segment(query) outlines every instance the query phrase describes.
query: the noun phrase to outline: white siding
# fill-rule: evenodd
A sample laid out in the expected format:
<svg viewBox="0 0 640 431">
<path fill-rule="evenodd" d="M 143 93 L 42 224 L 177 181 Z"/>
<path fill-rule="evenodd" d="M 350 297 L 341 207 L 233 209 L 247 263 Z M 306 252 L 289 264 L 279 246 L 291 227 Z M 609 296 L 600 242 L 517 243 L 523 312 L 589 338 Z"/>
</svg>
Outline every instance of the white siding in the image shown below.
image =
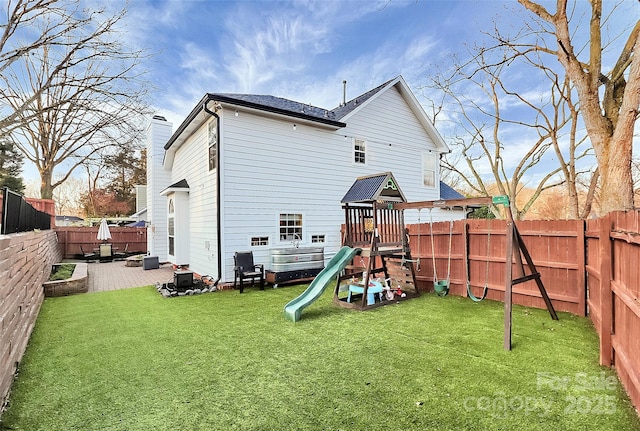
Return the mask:
<svg viewBox="0 0 640 431">
<path fill-rule="evenodd" d="M 208 171 L 207 123 L 205 123 L 180 147 L 175 156 L 172 172 L 172 183 L 185 179 L 189 185 L 188 213 L 189 225 L 189 263 L 190 269 L 199 274 L 217 277 L 217 228 L 216 205 L 216 176 L 215 171 Z"/>
<path fill-rule="evenodd" d="M 233 281 L 233 256 L 236 251 L 253 250 L 256 263 L 263 263 L 269 270 L 270 248 L 291 246 L 279 240 L 279 213 L 294 213 L 303 215 L 303 236 L 299 246 L 310 246 L 312 235 L 325 235 L 325 259 L 331 258 L 341 245 L 340 228 L 345 218 L 340 201 L 357 177 L 391 171 L 409 201 L 439 199 L 439 187 L 427 188 L 422 185 L 422 152 L 436 149 L 434 144 L 398 91 L 394 87 L 377 96 L 349 118 L 347 127 L 336 131 L 292 119 L 275 119 L 241 110 L 236 118 L 232 110 L 221 110 L 219 141 L 221 180 L 221 214 L 223 281 Z M 203 123 L 181 146 L 176 152 L 171 175 L 171 184 L 184 179 L 189 183 L 189 267 L 198 274 L 217 277 L 217 264 L 216 171 L 208 171 L 207 124 Z M 366 165 L 353 164 L 353 137 L 366 140 Z M 269 238 L 269 246 L 252 247 L 250 241 L 252 236 Z M 407 217 L 408 224 L 416 221 L 417 213 Z"/>
<path fill-rule="evenodd" d="M 223 158 L 224 244 L 225 279 L 232 279 L 233 252 L 250 249 L 250 236 L 270 236 L 270 247 L 253 248 L 255 260 L 269 267 L 269 248 L 289 246 L 279 241 L 278 218 L 280 213 L 301 213 L 303 217 L 303 236 L 300 246 L 311 245 L 311 235 L 325 235 L 325 255 L 330 258 L 340 246 L 340 225 L 345 221 L 340 201 L 357 177 L 391 170 L 408 200 L 433 200 L 439 198 L 439 187 L 429 189 L 422 187 L 422 151 L 436 148 L 431 140 L 398 92 L 393 88 L 370 103 L 350 119 L 348 126 L 335 132 L 303 124 L 295 120 L 283 121 L 271 119 L 243 112 L 238 117 L 224 116 L 224 131 L 221 141 Z M 367 140 L 367 165 L 357 165 L 353 163 L 352 136 Z"/>
<path fill-rule="evenodd" d="M 148 250 L 151 255 L 157 256 L 162 263 L 168 260 L 168 247 L 166 231 L 167 227 L 167 219 L 166 198 L 159 193 L 171 184 L 171 173 L 163 168 L 164 146 L 172 134 L 172 124 L 166 121 L 152 119 L 149 126 L 147 136 L 147 219 L 148 227 L 147 232 Z"/>
</svg>

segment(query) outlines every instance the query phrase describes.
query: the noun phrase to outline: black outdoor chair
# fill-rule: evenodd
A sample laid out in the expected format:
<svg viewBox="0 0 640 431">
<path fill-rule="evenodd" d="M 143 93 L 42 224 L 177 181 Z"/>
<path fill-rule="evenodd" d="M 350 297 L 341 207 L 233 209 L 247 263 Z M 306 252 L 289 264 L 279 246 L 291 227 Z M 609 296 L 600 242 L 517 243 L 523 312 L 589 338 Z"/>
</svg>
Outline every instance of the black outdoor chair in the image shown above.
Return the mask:
<svg viewBox="0 0 640 431">
<path fill-rule="evenodd" d="M 113 256 L 114 254 L 114 260 L 122 260 L 128 257 L 128 248 L 129 244 L 127 243 L 123 251 L 114 251 Z"/>
<path fill-rule="evenodd" d="M 88 262 L 89 261 L 95 261 L 97 257 L 95 253 L 91 252 L 88 253 L 83 250 L 82 246 L 80 246 L 80 249 L 82 256 L 83 259 Z"/>
<path fill-rule="evenodd" d="M 255 284 L 256 279 L 259 279 L 260 285 L 260 290 L 264 290 L 264 265 L 260 264 L 254 264 L 253 254 L 250 250 L 249 252 L 236 252 L 234 258 L 234 288 L 238 287 L 238 281 L 240 293 L 243 293 L 244 287 L 244 280 L 251 279 L 251 283 Z"/>
</svg>

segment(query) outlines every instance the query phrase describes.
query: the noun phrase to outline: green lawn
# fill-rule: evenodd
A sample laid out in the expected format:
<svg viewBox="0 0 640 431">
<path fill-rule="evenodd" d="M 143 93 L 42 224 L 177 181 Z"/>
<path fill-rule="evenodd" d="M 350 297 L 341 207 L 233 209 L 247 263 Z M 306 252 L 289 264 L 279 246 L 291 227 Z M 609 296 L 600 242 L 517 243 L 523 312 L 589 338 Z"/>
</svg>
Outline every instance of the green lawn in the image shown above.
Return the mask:
<svg viewBox="0 0 640 431">
<path fill-rule="evenodd" d="M 546 311 L 514 307 L 513 351 L 503 351 L 503 304 L 487 301 L 477 304 L 465 298 L 427 296 L 362 313 L 333 306 L 329 292 L 302 313 L 303 319 L 295 324 L 283 318 L 283 305 L 303 291 L 305 285 L 275 289 L 218 292 L 199 296 L 164 299 L 151 287 L 46 299 L 17 379 L 0 430 L 282 430 L 640 430 L 640 422 L 612 371 L 598 366 L 598 340 L 589 320 L 561 313 L 559 322 L 551 320 Z"/>
</svg>

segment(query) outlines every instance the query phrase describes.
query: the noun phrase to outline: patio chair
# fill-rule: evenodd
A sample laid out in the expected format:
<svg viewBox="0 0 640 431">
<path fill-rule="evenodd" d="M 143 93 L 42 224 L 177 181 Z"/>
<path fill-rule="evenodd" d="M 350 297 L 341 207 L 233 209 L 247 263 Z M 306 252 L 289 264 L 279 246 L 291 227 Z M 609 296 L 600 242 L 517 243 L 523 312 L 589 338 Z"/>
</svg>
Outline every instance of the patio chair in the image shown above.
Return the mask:
<svg viewBox="0 0 640 431">
<path fill-rule="evenodd" d="M 95 253 L 91 252 L 85 252 L 80 244 L 80 249 L 82 256 L 83 259 L 88 262 L 89 261 L 95 261 L 97 256 L 96 255 Z"/>
<path fill-rule="evenodd" d="M 253 253 L 250 251 L 246 252 L 236 252 L 234 258 L 234 288 L 238 287 L 238 281 L 240 293 L 243 293 L 244 287 L 244 280 L 251 279 L 251 283 L 255 284 L 256 279 L 259 279 L 260 285 L 260 290 L 264 290 L 264 265 L 260 264 L 254 264 Z"/>
<path fill-rule="evenodd" d="M 124 260 L 127 256 L 128 258 L 128 248 L 129 244 L 127 243 L 123 251 L 116 251 L 112 254 L 114 254 L 114 260 Z"/>
<path fill-rule="evenodd" d="M 114 259 L 113 258 L 112 244 L 100 244 L 99 249 L 100 258 L 100 262 L 110 261 Z"/>
</svg>

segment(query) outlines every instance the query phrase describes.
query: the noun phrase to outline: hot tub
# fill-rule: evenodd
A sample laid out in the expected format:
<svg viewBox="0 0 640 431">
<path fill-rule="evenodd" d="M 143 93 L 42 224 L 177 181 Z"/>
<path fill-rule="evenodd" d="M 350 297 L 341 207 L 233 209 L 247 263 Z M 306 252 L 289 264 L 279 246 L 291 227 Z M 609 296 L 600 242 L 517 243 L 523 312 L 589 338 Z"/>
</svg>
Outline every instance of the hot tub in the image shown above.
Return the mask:
<svg viewBox="0 0 640 431">
<path fill-rule="evenodd" d="M 324 247 L 291 247 L 287 248 L 277 248 L 271 250 L 271 256 L 270 269 L 266 274 L 266 278 L 268 282 L 273 283 L 276 288 L 279 283 L 302 281 L 311 279 L 317 275 L 324 267 Z"/>
</svg>

